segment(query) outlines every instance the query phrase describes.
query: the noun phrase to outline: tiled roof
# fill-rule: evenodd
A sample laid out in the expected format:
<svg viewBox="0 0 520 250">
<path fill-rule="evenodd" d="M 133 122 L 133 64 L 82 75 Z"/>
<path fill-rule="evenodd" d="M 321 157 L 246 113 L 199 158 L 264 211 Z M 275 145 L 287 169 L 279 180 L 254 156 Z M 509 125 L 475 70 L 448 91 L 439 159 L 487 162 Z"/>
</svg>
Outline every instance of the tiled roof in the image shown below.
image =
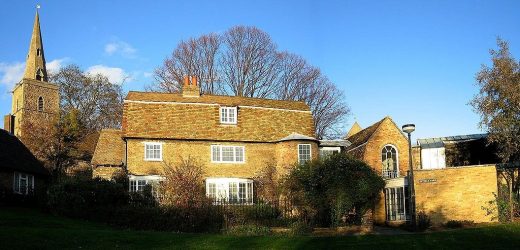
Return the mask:
<svg viewBox="0 0 520 250">
<path fill-rule="evenodd" d="M 49 173 L 44 167 L 42 163 L 38 161 L 34 155 L 30 151 L 18 138 L 12 135 L 6 131 L 0 128 L 0 169 L 8 169 L 22 172 L 32 174 L 49 175 Z"/>
<path fill-rule="evenodd" d="M 124 154 L 124 142 L 122 139 L 122 134 L 121 130 L 107 129 L 101 131 L 96 147 L 94 154 L 91 161 L 93 166 L 117 166 L 122 165 Z"/>
<path fill-rule="evenodd" d="M 355 148 L 358 147 L 367 142 L 377 129 L 382 122 L 386 119 L 391 119 L 388 117 L 386 117 L 381 120 L 366 128 L 345 139 L 352 143 L 350 144 L 352 145 L 348 146 L 347 151 Z"/>
<path fill-rule="evenodd" d="M 199 97 L 183 97 L 182 94 L 170 93 L 146 92 L 142 92 L 130 91 L 125 100 L 128 101 L 157 102 L 167 102 L 188 103 L 215 104 L 225 106 L 245 106 L 258 107 L 282 109 L 305 111 L 310 111 L 310 108 L 302 101 L 272 100 L 274 99 L 255 98 L 232 96 L 208 95 L 202 95 Z"/>
<path fill-rule="evenodd" d="M 124 138 L 161 139 L 200 140 L 225 141 L 264 142 L 276 142 L 292 133 L 296 133 L 308 137 L 314 138 L 315 134 L 313 118 L 308 106 L 304 102 L 271 100 L 267 99 L 207 95 L 199 97 L 183 97 L 179 94 L 150 93 L 138 92 L 129 92 L 124 104 L 122 127 Z M 220 119 L 220 113 L 219 108 L 223 106 L 237 107 L 237 124 L 221 124 Z"/>
</svg>

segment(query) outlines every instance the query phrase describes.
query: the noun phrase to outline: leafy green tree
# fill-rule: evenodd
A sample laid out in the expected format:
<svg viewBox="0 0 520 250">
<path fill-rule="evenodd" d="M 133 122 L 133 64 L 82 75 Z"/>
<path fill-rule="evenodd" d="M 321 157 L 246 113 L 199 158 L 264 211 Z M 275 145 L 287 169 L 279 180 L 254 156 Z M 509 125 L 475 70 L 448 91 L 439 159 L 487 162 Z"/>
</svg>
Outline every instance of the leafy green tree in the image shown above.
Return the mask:
<svg viewBox="0 0 520 250">
<path fill-rule="evenodd" d="M 479 92 L 470 103 L 481 117 L 480 126 L 488 131 L 489 135 L 488 140 L 497 146 L 498 150 L 498 155 L 504 164 L 499 172 L 507 183 L 510 205 L 513 204 L 514 194 L 518 194 L 520 185 L 519 165 L 520 161 L 520 68 L 519 63 L 511 54 L 509 50 L 509 46 L 507 42 L 498 38 L 497 40 L 498 50 L 490 50 L 492 65 L 491 67 L 483 65 L 481 69 L 476 75 L 477 84 L 480 88 Z M 514 209 L 510 209 L 511 216 Z"/>
<path fill-rule="evenodd" d="M 337 154 L 322 160 L 311 161 L 297 166 L 289 173 L 284 182 L 284 193 L 300 210 L 306 220 L 314 224 L 335 226 L 341 223 L 342 219 L 353 213 L 355 222 L 359 223 L 362 216 L 374 206 L 379 197 L 379 195 L 385 184 L 383 179 L 369 166 L 365 163 L 345 154 Z"/>
</svg>

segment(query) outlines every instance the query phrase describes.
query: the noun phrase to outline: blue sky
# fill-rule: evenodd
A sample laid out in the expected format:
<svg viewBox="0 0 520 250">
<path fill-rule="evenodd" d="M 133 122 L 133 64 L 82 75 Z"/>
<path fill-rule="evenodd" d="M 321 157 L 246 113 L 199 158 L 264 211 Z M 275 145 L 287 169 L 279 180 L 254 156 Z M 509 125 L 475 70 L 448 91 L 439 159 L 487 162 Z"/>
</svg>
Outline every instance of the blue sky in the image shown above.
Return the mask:
<svg viewBox="0 0 520 250">
<path fill-rule="evenodd" d="M 415 123 L 417 128 L 414 138 L 480 133 L 478 125 L 479 118 L 467 104 L 478 90 L 474 84 L 475 76 L 482 64 L 490 64 L 488 49 L 495 48 L 497 35 L 510 42 L 511 52 L 520 59 L 520 1 L 276 1 L 125 1 L 4 1 L 0 11 L 0 114 L 9 114 L 11 102 L 9 91 L 20 78 L 29 43 L 36 4 L 41 3 L 40 18 L 47 62 L 51 70 L 73 62 L 88 71 L 107 73 L 114 81 L 120 81 L 122 76 L 130 77 L 123 85 L 125 90 L 141 90 L 153 81 L 151 74 L 169 54 L 180 40 L 211 32 L 222 32 L 235 25 L 253 25 L 269 33 L 280 49 L 299 54 L 318 67 L 345 92 L 347 102 L 353 112 L 346 127 L 357 121 L 364 128 L 388 115 L 398 124 Z"/>
</svg>

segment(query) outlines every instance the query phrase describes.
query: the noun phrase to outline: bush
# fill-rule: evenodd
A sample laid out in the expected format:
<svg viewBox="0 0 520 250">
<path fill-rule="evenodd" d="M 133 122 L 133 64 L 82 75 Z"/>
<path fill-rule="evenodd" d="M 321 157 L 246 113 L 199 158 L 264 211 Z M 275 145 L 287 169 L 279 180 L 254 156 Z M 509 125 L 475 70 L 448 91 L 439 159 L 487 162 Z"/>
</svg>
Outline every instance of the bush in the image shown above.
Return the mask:
<svg viewBox="0 0 520 250">
<path fill-rule="evenodd" d="M 229 226 L 249 224 L 268 226 L 279 225 L 281 221 L 281 213 L 279 209 L 268 204 L 255 204 L 253 205 L 229 205 L 223 206 L 224 213 L 226 221 Z"/>
<path fill-rule="evenodd" d="M 475 223 L 473 221 L 463 220 L 448 220 L 444 225 L 444 227 L 449 228 L 461 228 L 467 226 L 473 226 Z"/>
<path fill-rule="evenodd" d="M 417 231 L 424 231 L 429 228 L 431 227 L 431 220 L 429 216 L 423 211 L 421 211 L 417 213 L 417 228 L 416 226 Z"/>
<path fill-rule="evenodd" d="M 125 228 L 144 230 L 173 231 L 178 232 L 218 232 L 222 228 L 223 222 L 223 215 L 214 207 L 182 208 L 184 207 L 150 207 L 144 206 L 140 207 L 130 206 L 126 206 L 117 209 L 114 215 L 107 222 L 113 225 Z"/>
<path fill-rule="evenodd" d="M 312 161 L 301 164 L 292 169 L 284 182 L 284 193 L 298 209 L 303 220 L 310 222 L 314 225 L 325 226 L 337 226 L 343 222 L 343 218 L 349 214 L 355 212 L 357 216 L 352 216 L 357 220 L 353 223 L 359 224 L 362 216 L 367 210 L 372 208 L 379 197 L 381 191 L 384 187 L 385 183 L 383 179 L 370 166 L 363 162 L 353 158 L 345 154 L 337 154 L 325 159 Z"/>
<path fill-rule="evenodd" d="M 269 235 L 271 234 L 271 230 L 270 228 L 265 226 L 251 225 L 239 225 L 231 227 L 226 231 L 226 234 L 237 236 L 262 236 Z"/>
<path fill-rule="evenodd" d="M 101 215 L 99 211 L 111 210 L 128 204 L 128 194 L 126 188 L 120 184 L 110 181 L 99 179 L 88 179 L 67 178 L 51 186 L 48 191 L 47 200 L 47 204 L 50 211 L 56 214 L 65 215 L 70 217 L 87 218 L 87 219 Z"/>
<path fill-rule="evenodd" d="M 303 235 L 307 235 L 313 232 L 313 228 L 307 223 L 303 221 L 298 221 L 291 224 L 290 229 L 290 235 L 295 236 Z"/>
<path fill-rule="evenodd" d="M 185 207 L 171 206 L 158 206 L 150 192 L 129 193 L 123 185 L 115 182 L 99 179 L 88 180 L 71 178 L 62 181 L 50 187 L 48 195 L 48 208 L 52 213 L 77 218 L 93 220 L 124 228 L 129 228 L 141 230 L 156 230 L 186 232 L 217 232 L 223 227 L 223 216 L 218 207 L 212 206 Z"/>
</svg>

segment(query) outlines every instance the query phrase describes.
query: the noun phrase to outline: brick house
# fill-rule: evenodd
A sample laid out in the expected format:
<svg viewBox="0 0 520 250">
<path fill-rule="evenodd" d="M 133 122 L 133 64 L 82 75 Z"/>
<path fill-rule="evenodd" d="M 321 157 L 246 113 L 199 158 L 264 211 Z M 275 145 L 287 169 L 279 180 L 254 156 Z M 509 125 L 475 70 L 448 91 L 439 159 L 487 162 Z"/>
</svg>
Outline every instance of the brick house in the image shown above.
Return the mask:
<svg viewBox="0 0 520 250">
<path fill-rule="evenodd" d="M 122 166 L 126 167 L 130 183 L 129 190 L 134 191 L 142 190 L 144 186 L 161 180 L 164 167 L 177 164 L 184 159 L 191 158 L 204 166 L 205 174 L 206 194 L 210 197 L 232 203 L 253 203 L 255 183 L 252 178 L 262 169 L 269 164 L 276 166 L 278 173 L 283 174 L 296 163 L 318 157 L 318 141 L 315 137 L 314 123 L 310 109 L 304 102 L 275 100 L 232 96 L 201 95 L 195 77 L 185 78 L 182 94 L 143 92 L 130 91 L 124 101 L 122 131 L 103 130 L 92 160 L 95 176 L 107 176 Z"/>
<path fill-rule="evenodd" d="M 407 172 L 409 168 L 408 140 L 391 118 L 387 116 L 381 120 L 364 129 L 360 128 L 359 124 L 355 123 L 346 138 L 351 144 L 346 148 L 346 152 L 361 160 L 365 161 L 369 165 L 385 179 L 386 185 L 384 192 L 381 194 L 381 198 L 374 208 L 373 215 L 374 222 L 379 224 L 405 221 L 409 219 L 409 215 L 407 212 L 408 187 Z"/>
<path fill-rule="evenodd" d="M 492 220 L 481 207 L 494 199 L 493 193 L 497 193 L 497 175 L 496 166 L 497 160 L 492 146 L 487 146 L 483 140 L 486 135 L 470 135 L 423 139 L 419 139 L 418 144 L 413 150 L 414 183 L 416 212 L 423 212 L 430 217 L 432 223 L 439 224 L 444 223 L 449 220 L 471 220 L 477 222 L 488 222 Z M 345 138 L 351 143 L 346 149 L 346 153 L 364 161 L 376 170 L 385 179 L 386 185 L 379 201 L 374 208 L 373 217 L 375 223 L 395 225 L 404 223 L 410 219 L 409 169 L 408 139 L 390 117 L 386 117 L 363 130 L 356 122 Z"/>
</svg>

